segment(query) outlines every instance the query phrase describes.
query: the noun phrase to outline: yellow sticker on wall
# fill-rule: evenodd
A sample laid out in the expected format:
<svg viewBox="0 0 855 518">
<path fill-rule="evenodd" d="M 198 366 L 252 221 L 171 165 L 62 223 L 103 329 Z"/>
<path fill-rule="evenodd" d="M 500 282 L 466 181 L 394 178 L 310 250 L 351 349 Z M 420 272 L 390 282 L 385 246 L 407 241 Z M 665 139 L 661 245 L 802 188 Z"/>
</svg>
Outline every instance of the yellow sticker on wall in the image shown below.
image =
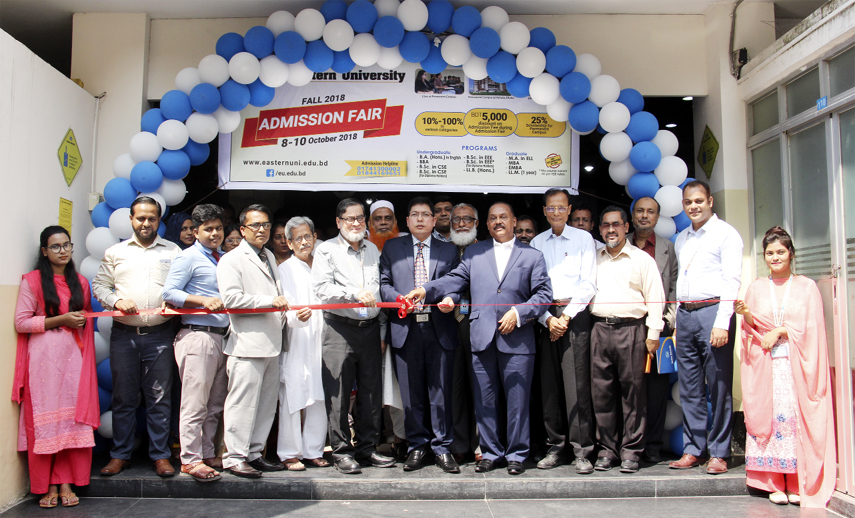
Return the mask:
<svg viewBox="0 0 855 518">
<path fill-rule="evenodd" d="M 67 230 L 69 234 L 71 234 L 72 220 L 73 202 L 64 198 L 60 198 L 59 209 L 59 213 L 58 224 Z"/>
<path fill-rule="evenodd" d="M 57 154 L 67 185 L 70 186 L 74 179 L 82 164 L 82 158 L 73 131 L 69 129 L 64 138 L 58 150 Z"/>
</svg>

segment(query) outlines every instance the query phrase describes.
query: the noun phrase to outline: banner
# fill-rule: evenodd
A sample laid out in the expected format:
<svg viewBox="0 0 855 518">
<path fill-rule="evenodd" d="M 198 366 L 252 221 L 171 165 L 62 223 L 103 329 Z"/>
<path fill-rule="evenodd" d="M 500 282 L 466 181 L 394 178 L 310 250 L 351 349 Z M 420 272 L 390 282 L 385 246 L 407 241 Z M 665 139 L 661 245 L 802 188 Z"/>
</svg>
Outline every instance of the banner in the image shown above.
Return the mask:
<svg viewBox="0 0 855 518">
<path fill-rule="evenodd" d="M 251 106 L 241 111 L 242 123 L 232 135 L 220 134 L 220 184 L 226 189 L 271 189 L 369 191 L 388 186 L 403 191 L 436 190 L 466 192 L 541 192 L 551 186 L 570 188 L 574 193 L 578 184 L 578 159 L 573 152 L 578 137 L 565 122 L 555 122 L 531 98 L 514 98 L 503 85 L 487 79 L 475 81 L 466 78 L 461 68 L 450 67 L 440 74 L 428 74 L 416 64 L 404 63 L 393 71 L 377 67 L 357 68 L 348 73 L 318 72 L 306 87 L 287 86 L 277 89 L 274 100 L 262 110 Z"/>
</svg>

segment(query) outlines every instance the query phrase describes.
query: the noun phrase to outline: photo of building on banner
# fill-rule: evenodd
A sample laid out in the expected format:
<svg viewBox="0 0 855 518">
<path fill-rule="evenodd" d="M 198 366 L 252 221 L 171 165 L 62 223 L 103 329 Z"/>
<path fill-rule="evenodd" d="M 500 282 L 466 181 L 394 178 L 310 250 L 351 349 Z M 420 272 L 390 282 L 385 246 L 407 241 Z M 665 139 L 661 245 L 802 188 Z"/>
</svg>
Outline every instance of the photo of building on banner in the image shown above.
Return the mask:
<svg viewBox="0 0 855 518">
<path fill-rule="evenodd" d="M 307 86 L 278 88 L 274 100 L 262 110 L 250 105 L 241 112 L 242 123 L 232 135 L 220 135 L 220 183 L 227 189 L 298 189 L 368 191 L 378 188 L 378 184 L 412 191 L 439 185 L 450 191 L 542 192 L 545 187 L 557 186 L 575 189 L 578 185 L 578 159 L 574 156 L 570 126 L 553 120 L 531 98 L 514 98 L 503 85 L 487 79 L 475 81 L 468 79 L 461 68 L 448 68 L 440 74 L 427 73 L 416 64 L 405 63 L 391 71 L 377 66 L 361 68 L 345 73 L 317 73 Z"/>
</svg>

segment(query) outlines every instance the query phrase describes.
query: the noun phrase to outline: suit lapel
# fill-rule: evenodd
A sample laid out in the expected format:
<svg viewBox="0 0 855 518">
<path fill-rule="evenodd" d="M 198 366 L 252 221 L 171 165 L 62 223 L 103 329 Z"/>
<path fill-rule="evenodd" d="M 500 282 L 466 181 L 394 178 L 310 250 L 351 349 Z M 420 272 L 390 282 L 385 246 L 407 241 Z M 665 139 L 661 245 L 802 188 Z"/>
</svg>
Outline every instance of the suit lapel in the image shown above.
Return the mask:
<svg viewBox="0 0 855 518">
<path fill-rule="evenodd" d="M 517 241 L 515 241 L 513 246 L 512 251 L 507 264 L 503 273 L 502 279 L 500 281 L 500 285 L 503 283 L 509 272 L 512 268 L 514 264 L 519 258 L 521 254 L 521 249 Z"/>
<path fill-rule="evenodd" d="M 494 244 L 492 240 L 487 242 L 488 244 L 486 252 L 486 257 L 490 267 L 495 276 L 497 281 L 500 281 L 496 261 L 495 248 Z"/>
<path fill-rule="evenodd" d="M 438 245 L 438 241 L 435 239 L 431 239 L 430 253 L 429 264 L 428 279 L 434 279 L 435 272 L 441 251 Z"/>
<path fill-rule="evenodd" d="M 655 260 L 661 277 L 665 272 L 666 266 L 668 262 L 668 249 L 667 245 L 663 242 L 661 237 L 657 236 L 655 250 Z"/>
<path fill-rule="evenodd" d="M 257 266 L 266 276 L 275 282 L 275 279 L 271 275 L 270 271 L 253 249 L 248 243 L 245 248 L 245 252 L 249 257 L 251 262 Z M 267 253 L 266 249 L 262 248 L 262 253 Z"/>
<path fill-rule="evenodd" d="M 409 271 L 414 280 L 414 265 L 415 257 L 414 246 L 411 238 L 409 239 L 402 239 L 401 244 L 404 248 L 404 253 L 409 267 Z"/>
</svg>

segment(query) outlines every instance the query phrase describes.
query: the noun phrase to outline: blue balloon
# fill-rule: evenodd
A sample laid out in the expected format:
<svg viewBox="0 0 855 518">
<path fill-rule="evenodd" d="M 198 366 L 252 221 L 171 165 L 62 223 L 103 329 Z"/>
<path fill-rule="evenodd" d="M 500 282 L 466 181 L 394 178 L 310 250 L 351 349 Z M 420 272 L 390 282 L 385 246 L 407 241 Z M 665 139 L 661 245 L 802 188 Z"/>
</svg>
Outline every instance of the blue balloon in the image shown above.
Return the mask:
<svg viewBox="0 0 855 518">
<path fill-rule="evenodd" d="M 596 129 L 597 133 L 604 135 L 608 133 L 600 124 L 598 124 Z M 601 155 L 602 157 L 602 153 L 600 153 Z M 604 159 L 606 158 L 604 157 L 603 157 Z"/>
<path fill-rule="evenodd" d="M 213 85 L 206 83 L 200 83 L 193 88 L 189 96 L 192 108 L 196 111 L 203 114 L 210 114 L 214 112 L 219 108 L 221 100 L 219 90 Z"/>
<path fill-rule="evenodd" d="M 521 98 L 529 96 L 530 92 L 529 90 L 532 79 L 524 76 L 517 72 L 517 74 L 509 81 L 506 84 L 507 91 L 515 97 Z"/>
<path fill-rule="evenodd" d="M 141 131 L 145 131 L 156 134 L 159 127 L 166 119 L 163 115 L 160 108 L 154 108 L 147 110 L 141 119 Z"/>
<path fill-rule="evenodd" d="M 556 45 L 557 41 L 554 33 L 550 30 L 543 27 L 538 27 L 530 31 L 530 41 L 529 46 L 538 48 L 545 54 Z"/>
<path fill-rule="evenodd" d="M 585 101 L 573 105 L 570 109 L 568 118 L 568 122 L 574 130 L 580 133 L 586 133 L 594 130 L 598 124 L 599 114 L 599 110 L 596 105 L 589 101 Z"/>
<path fill-rule="evenodd" d="M 188 144 L 181 150 L 188 155 L 191 165 L 196 166 L 203 164 L 208 159 L 210 152 L 210 146 L 206 143 L 198 143 L 192 140 L 188 140 Z"/>
<path fill-rule="evenodd" d="M 160 237 L 164 237 L 166 232 L 166 225 L 164 224 L 159 224 L 157 232 Z"/>
<path fill-rule="evenodd" d="M 246 50 L 244 46 L 244 38 L 239 34 L 231 32 L 224 34 L 216 41 L 215 52 L 228 61 L 235 55 Z"/>
<path fill-rule="evenodd" d="M 157 160 L 157 164 L 165 178 L 171 180 L 176 180 L 183 179 L 190 172 L 191 164 L 189 156 L 183 150 L 163 150 Z"/>
<path fill-rule="evenodd" d="M 153 162 L 147 161 L 143 161 L 134 165 L 131 174 L 131 183 L 137 191 L 145 193 L 152 192 L 159 188 L 163 181 L 163 175 L 161 169 Z"/>
<path fill-rule="evenodd" d="M 693 181 L 695 181 L 695 178 L 689 177 L 687 177 L 687 178 L 680 186 L 681 189 L 684 189 L 687 184 Z"/>
<path fill-rule="evenodd" d="M 517 74 L 516 65 L 516 60 L 515 56 L 505 51 L 501 50 L 492 57 L 488 59 L 486 67 L 489 76 L 494 82 L 501 83 L 506 83 L 512 79 Z"/>
<path fill-rule="evenodd" d="M 229 78 L 220 88 L 221 101 L 224 108 L 231 111 L 241 111 L 249 104 L 251 95 L 248 87 Z"/>
<path fill-rule="evenodd" d="M 637 170 L 643 172 L 649 172 L 654 170 L 659 164 L 661 160 L 661 152 L 657 146 L 650 142 L 641 142 L 634 145 L 630 153 L 630 157 L 631 165 Z"/>
<path fill-rule="evenodd" d="M 644 104 L 644 99 L 640 92 L 631 88 L 626 88 L 621 91 L 617 101 L 625 105 L 629 110 L 631 115 L 643 110 Z"/>
<path fill-rule="evenodd" d="M 432 0 L 427 6 L 429 15 L 427 25 L 431 32 L 437 34 L 441 34 L 447 31 L 451 26 L 454 9 L 453 5 L 447 0 Z"/>
<path fill-rule="evenodd" d="M 484 59 L 488 59 L 495 55 L 500 50 L 501 44 L 500 35 L 494 29 L 487 27 L 481 27 L 473 32 L 470 39 L 470 48 L 473 54 Z"/>
<path fill-rule="evenodd" d="M 676 227 L 678 233 L 688 227 L 691 223 L 691 221 L 685 213 L 681 211 L 680 213 L 673 217 Z"/>
<path fill-rule="evenodd" d="M 105 390 L 104 388 L 98 387 L 98 391 L 100 412 L 102 414 L 109 410 L 111 408 L 112 400 L 112 390 Z"/>
<path fill-rule="evenodd" d="M 394 16 L 384 16 L 375 23 L 373 30 L 373 34 L 377 42 L 381 47 L 390 48 L 397 46 L 401 43 L 406 31 L 401 21 Z"/>
<path fill-rule="evenodd" d="M 340 19 L 345 19 L 348 5 L 344 0 L 326 0 L 319 10 L 324 17 L 326 24 L 333 20 Z"/>
<path fill-rule="evenodd" d="M 679 376 L 677 372 L 675 372 L 669 374 L 669 382 L 673 387 L 673 384 L 678 382 L 679 380 Z"/>
<path fill-rule="evenodd" d="M 459 8 L 453 13 L 451 25 L 454 32 L 466 37 L 470 37 L 475 30 L 481 27 L 482 20 L 480 12 L 475 7 L 467 5 Z"/>
<path fill-rule="evenodd" d="M 274 51 L 277 57 L 283 62 L 287 64 L 294 64 L 303 59 L 307 46 L 306 42 L 300 34 L 294 31 L 285 31 L 277 36 L 274 43 Z"/>
<path fill-rule="evenodd" d="M 96 367 L 97 381 L 100 388 L 110 392 L 113 386 L 112 379 L 112 375 L 110 367 L 110 358 L 106 358 Z"/>
<path fill-rule="evenodd" d="M 546 52 L 546 71 L 556 77 L 561 78 L 575 69 L 577 59 L 575 53 L 570 47 L 563 45 L 559 45 L 553 47 Z"/>
<path fill-rule="evenodd" d="M 430 51 L 431 43 L 427 36 L 423 33 L 416 31 L 412 31 L 406 33 L 399 47 L 399 51 L 404 59 L 408 62 L 413 63 L 418 63 L 426 59 Z"/>
<path fill-rule="evenodd" d="M 101 227 L 109 227 L 109 216 L 116 210 L 105 202 L 99 202 L 93 209 L 91 213 L 91 219 L 92 223 L 96 228 Z"/>
<path fill-rule="evenodd" d="M 103 307 L 97 299 L 93 295 L 90 300 L 92 311 L 95 312 L 100 312 L 105 311 Z M 92 319 L 96 332 L 97 330 L 97 318 Z"/>
<path fill-rule="evenodd" d="M 433 74 L 438 74 L 444 71 L 447 66 L 447 62 L 442 58 L 440 48 L 435 46 L 431 45 L 429 51 L 428 56 L 420 63 L 422 68 L 427 72 Z"/>
<path fill-rule="evenodd" d="M 343 73 L 350 72 L 356 66 L 349 54 L 348 50 L 341 51 L 334 52 L 334 60 L 331 68 L 338 73 Z"/>
<path fill-rule="evenodd" d="M 588 77 L 581 73 L 577 72 L 572 72 L 563 76 L 560 81 L 559 90 L 562 97 L 568 102 L 575 104 L 585 101 L 588 97 L 591 91 L 591 83 Z"/>
<path fill-rule="evenodd" d="M 659 129 L 659 125 L 658 121 L 654 115 L 648 112 L 641 111 L 631 115 L 629 123 L 625 131 L 628 136 L 636 143 L 640 142 L 649 141 L 656 137 Z"/>
<path fill-rule="evenodd" d="M 189 96 L 180 90 L 171 90 L 162 95 L 160 105 L 160 109 L 163 116 L 167 119 L 172 119 L 184 122 L 193 113 L 193 108 Z"/>
<path fill-rule="evenodd" d="M 683 426 L 681 425 L 671 431 L 669 440 L 669 444 L 672 452 L 679 456 L 682 456 L 684 449 Z"/>
<path fill-rule="evenodd" d="M 627 184 L 627 189 L 630 196 L 635 200 L 645 197 L 654 197 L 660 186 L 654 174 L 650 173 L 635 173 L 629 180 Z"/>
<path fill-rule="evenodd" d="M 330 69 L 334 60 L 334 52 L 321 40 L 316 40 L 308 43 L 303 61 L 307 68 L 316 73 L 324 72 Z"/>
<path fill-rule="evenodd" d="M 356 33 L 366 33 L 371 31 L 378 19 L 377 9 L 372 3 L 367 0 L 357 0 L 348 6 L 346 13 L 346 20 L 351 26 Z"/>
<path fill-rule="evenodd" d="M 244 44 L 246 51 L 254 55 L 256 58 L 261 59 L 270 55 L 273 53 L 273 46 L 275 38 L 271 30 L 264 26 L 255 26 L 248 30 L 244 37 Z"/>
<path fill-rule="evenodd" d="M 137 196 L 137 191 L 132 185 L 130 180 L 123 178 L 113 178 L 107 182 L 104 188 L 104 197 L 107 204 L 112 207 L 117 208 L 126 208 L 130 206 Z"/>
<path fill-rule="evenodd" d="M 248 86 L 250 93 L 250 105 L 257 107 L 263 107 L 268 105 L 273 99 L 275 95 L 275 89 L 263 84 L 260 79 L 258 79 Z"/>
</svg>

